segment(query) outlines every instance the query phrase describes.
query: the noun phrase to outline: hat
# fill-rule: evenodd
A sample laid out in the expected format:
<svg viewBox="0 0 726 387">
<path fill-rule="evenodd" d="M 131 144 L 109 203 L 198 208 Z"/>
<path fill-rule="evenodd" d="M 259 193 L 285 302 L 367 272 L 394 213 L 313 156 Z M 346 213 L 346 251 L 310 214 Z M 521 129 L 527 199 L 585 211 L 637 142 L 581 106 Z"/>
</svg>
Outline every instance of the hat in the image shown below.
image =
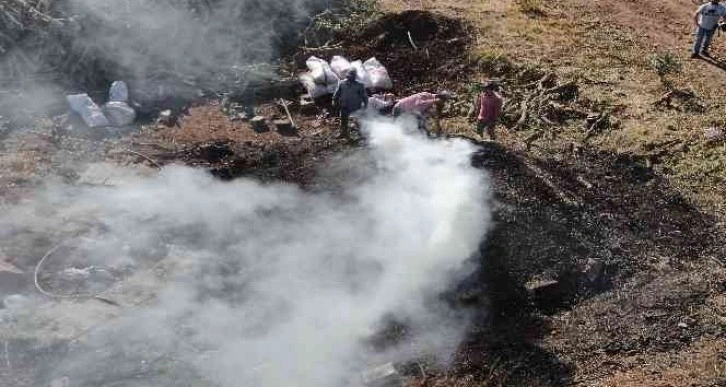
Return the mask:
<svg viewBox="0 0 726 387">
<path fill-rule="evenodd" d="M 485 90 L 491 90 L 493 91 L 498 89 L 499 87 L 499 85 L 494 81 L 486 81 L 482 83 L 482 88 Z"/>
<path fill-rule="evenodd" d="M 443 91 L 436 94 L 437 97 L 443 99 L 443 100 L 447 100 L 454 99 L 456 95 L 448 91 Z"/>
</svg>

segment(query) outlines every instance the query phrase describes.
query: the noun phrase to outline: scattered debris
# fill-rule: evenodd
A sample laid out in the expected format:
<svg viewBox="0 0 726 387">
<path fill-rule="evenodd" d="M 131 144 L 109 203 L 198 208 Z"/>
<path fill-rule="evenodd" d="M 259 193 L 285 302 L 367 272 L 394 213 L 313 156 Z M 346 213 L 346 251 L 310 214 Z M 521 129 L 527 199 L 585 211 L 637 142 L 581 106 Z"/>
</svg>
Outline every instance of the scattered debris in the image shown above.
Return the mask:
<svg viewBox="0 0 726 387">
<path fill-rule="evenodd" d="M 110 126 L 121 127 L 129 125 L 136 119 L 136 111 L 128 105 L 128 90 L 126 84 L 120 80 L 113 83 L 109 92 L 109 101 L 101 108 L 86 94 L 67 95 L 66 99 L 70 106 L 71 110 L 80 115 L 86 125 L 91 128 L 103 127 Z"/>
<path fill-rule="evenodd" d="M 584 126 L 586 132 L 590 135 L 601 132 L 606 129 L 610 127 L 609 115 L 605 113 L 592 113 L 587 116 Z"/>
<path fill-rule="evenodd" d="M 19 294 L 12 294 L 3 298 L 3 304 L 5 308 L 15 310 L 19 310 L 27 306 L 31 302 L 26 296 Z"/>
<path fill-rule="evenodd" d="M 128 88 L 125 82 L 121 81 L 114 81 L 109 90 L 108 101 L 102 108 L 103 112 L 113 126 L 121 127 L 129 125 L 134 122 L 136 118 L 136 111 L 128 105 Z"/>
<path fill-rule="evenodd" d="M 407 36 L 409 40 L 409 42 L 414 50 L 418 51 L 419 49 L 418 47 L 413 40 L 412 36 L 411 35 L 410 31 L 407 31 Z"/>
<path fill-rule="evenodd" d="M 298 105 L 299 113 L 303 115 L 315 115 L 317 112 L 317 108 L 313 100 L 308 96 L 301 96 Z"/>
<path fill-rule="evenodd" d="M 536 308 L 546 313 L 553 313 L 566 304 L 574 294 L 575 289 L 572 282 L 568 279 L 563 279 L 543 280 L 533 281 L 526 284 L 526 288 L 530 292 L 533 303 Z"/>
<path fill-rule="evenodd" d="M 704 131 L 704 135 L 707 141 L 710 142 L 717 142 L 723 139 L 724 139 L 725 135 L 724 130 L 720 128 L 714 127 L 710 127 Z"/>
<path fill-rule="evenodd" d="M 125 150 L 125 151 L 132 154 L 139 156 L 148 161 L 155 167 L 160 170 L 161 166 L 155 161 L 148 156 L 139 152 L 128 149 Z"/>
<path fill-rule="evenodd" d="M 16 267 L 16 266 L 9 262 L 5 259 L 0 259 L 0 272 L 8 272 L 12 273 L 21 274 L 23 273 L 23 271 Z"/>
<path fill-rule="evenodd" d="M 136 118 L 136 112 L 125 102 L 120 102 L 112 101 L 103 105 L 102 110 L 103 113 L 107 118 L 111 126 L 120 127 L 127 126 L 134 122 Z"/>
<path fill-rule="evenodd" d="M 389 362 L 383 365 L 364 371 L 362 374 L 363 383 L 367 386 L 372 387 L 403 387 L 404 383 L 404 379 L 395 368 L 394 364 Z"/>
<path fill-rule="evenodd" d="M 122 81 L 114 81 L 109 89 L 109 102 L 121 102 L 128 103 L 129 97 L 128 87 L 126 83 Z"/>
<path fill-rule="evenodd" d="M 273 124 L 276 128 L 277 132 L 284 136 L 294 136 L 297 132 L 295 127 L 289 120 L 285 119 L 280 119 L 275 121 L 274 119 Z"/>
<path fill-rule="evenodd" d="M 172 114 L 172 110 L 168 109 L 159 113 L 159 115 L 156 121 L 157 125 L 163 125 L 169 127 L 178 125 L 178 117 Z"/>
<path fill-rule="evenodd" d="M 66 98 L 70 106 L 71 110 L 80 115 L 86 125 L 91 128 L 110 126 L 110 123 L 99 107 L 92 100 L 87 94 L 76 94 L 74 95 L 68 95 Z"/>
<path fill-rule="evenodd" d="M 250 121 L 250 123 L 252 127 L 255 132 L 260 133 L 269 131 L 269 129 L 266 118 L 262 116 L 254 116 Z"/>
<path fill-rule="evenodd" d="M 296 127 L 297 128 L 288 108 L 287 102 L 283 99 L 280 99 L 279 101 L 282 107 L 283 107 L 291 126 L 291 130 L 296 131 Z"/>
<path fill-rule="evenodd" d="M 670 90 L 664 94 L 657 100 L 653 102 L 653 105 L 657 107 L 664 107 L 670 109 L 679 109 L 687 111 L 701 112 L 706 108 L 699 102 L 695 93 L 691 90 L 683 90 L 673 88 L 675 89 Z M 676 101 L 679 105 L 675 105 Z"/>
</svg>

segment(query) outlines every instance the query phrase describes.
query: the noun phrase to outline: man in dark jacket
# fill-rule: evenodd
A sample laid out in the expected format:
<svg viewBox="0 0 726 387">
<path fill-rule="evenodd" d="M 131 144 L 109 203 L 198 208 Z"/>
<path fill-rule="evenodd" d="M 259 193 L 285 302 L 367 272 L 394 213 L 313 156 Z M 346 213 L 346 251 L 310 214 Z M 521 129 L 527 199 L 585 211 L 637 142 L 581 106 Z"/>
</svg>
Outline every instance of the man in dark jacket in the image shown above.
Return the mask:
<svg viewBox="0 0 726 387">
<path fill-rule="evenodd" d="M 367 107 L 368 99 L 364 85 L 356 80 L 357 74 L 356 69 L 351 69 L 348 73 L 345 80 L 339 82 L 338 87 L 333 96 L 333 102 L 334 106 L 338 106 L 340 111 L 341 127 L 341 137 L 348 139 L 350 138 L 349 129 L 349 119 L 351 114 L 361 109 Z"/>
</svg>

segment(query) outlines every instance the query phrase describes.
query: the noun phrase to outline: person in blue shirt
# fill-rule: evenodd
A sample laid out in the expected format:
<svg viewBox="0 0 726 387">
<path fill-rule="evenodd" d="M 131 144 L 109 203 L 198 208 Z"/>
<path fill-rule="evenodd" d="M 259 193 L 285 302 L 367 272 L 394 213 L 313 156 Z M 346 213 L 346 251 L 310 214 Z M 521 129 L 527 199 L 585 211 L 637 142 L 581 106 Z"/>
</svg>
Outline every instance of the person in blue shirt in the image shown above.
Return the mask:
<svg viewBox="0 0 726 387">
<path fill-rule="evenodd" d="M 726 16 L 726 6 L 720 4 L 720 0 L 713 0 L 700 6 L 694 14 L 694 22 L 696 26 L 696 36 L 691 58 L 699 58 L 701 55 L 705 57 L 710 57 L 709 48 L 714 34 L 719 24 L 719 20 Z"/>
</svg>

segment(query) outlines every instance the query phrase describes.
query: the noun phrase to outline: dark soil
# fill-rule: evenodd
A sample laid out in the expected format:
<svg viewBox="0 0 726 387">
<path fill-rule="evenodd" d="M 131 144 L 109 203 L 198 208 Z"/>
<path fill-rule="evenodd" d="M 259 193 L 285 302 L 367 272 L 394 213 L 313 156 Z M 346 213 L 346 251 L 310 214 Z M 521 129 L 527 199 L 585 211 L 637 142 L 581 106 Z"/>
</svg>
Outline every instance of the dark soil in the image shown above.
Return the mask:
<svg viewBox="0 0 726 387">
<path fill-rule="evenodd" d="M 329 60 L 333 55 L 342 55 L 348 58 L 365 60 L 375 56 L 387 69 L 394 82 L 395 91 L 403 95 L 413 92 L 442 89 L 452 87 L 467 80 L 468 73 L 464 70 L 468 67 L 467 52 L 471 37 L 468 31 L 468 26 L 459 20 L 428 12 L 412 10 L 400 13 L 386 14 L 361 30 L 338 38 L 342 43 L 342 48 L 330 50 L 312 51 L 308 50 L 297 55 L 300 60 L 310 55 L 315 55 Z M 410 31 L 411 40 L 408 35 Z"/>
<path fill-rule="evenodd" d="M 719 337 L 724 331 L 701 308 L 705 299 L 720 292 L 718 275 L 708 269 L 710 262 L 705 257 L 719 253 L 723 248 L 715 219 L 687 203 L 664 179 L 638 163 L 612 154 L 584 151 L 577 155 L 564 154 L 558 159 L 539 160 L 485 143 L 473 162 L 491 173 L 499 206 L 495 216 L 497 226 L 482 246 L 482 270 L 479 277 L 488 309 L 480 318 L 468 341 L 463 345 L 455 363 L 465 382 L 445 382 L 433 385 L 482 385 L 533 386 L 567 386 L 585 372 L 602 372 L 601 365 L 618 355 L 679 350 L 701 338 Z M 536 290 L 528 289 L 528 283 L 540 279 L 556 281 L 549 298 L 539 298 Z M 653 268 L 653 256 L 661 257 L 666 268 Z M 679 321 L 688 325 L 678 329 Z M 599 325 L 605 318 L 607 325 Z"/>
<path fill-rule="evenodd" d="M 546 158 L 538 158 L 486 142 L 473 158 L 473 163 L 492 175 L 496 200 L 496 226 L 482 246 L 481 272 L 459 291 L 468 294 L 467 308 L 476 309 L 476 323 L 449 372 L 431 370 L 426 380 L 413 376 L 413 385 L 452 385 L 563 386 L 608 369 L 606 364 L 612 357 L 680 350 L 692 342 L 718 334 L 720 327 L 692 310 L 720 289 L 706 257 L 718 254 L 723 242 L 714 217 L 691 205 L 663 178 L 635 157 L 586 150 L 568 151 Z M 344 49 L 304 54 L 329 58 L 334 55 L 365 59 L 375 55 L 389 70 L 399 93 L 460 85 L 466 80 L 467 28 L 461 22 L 425 12 L 411 11 L 386 16 L 346 39 Z M 349 147 L 345 143 L 315 137 L 292 141 L 209 143 L 186 153 L 168 154 L 168 159 L 204 166 L 222 178 L 252 176 L 266 180 L 286 180 L 310 188 L 320 184 L 317 166 L 336 153 Z M 708 280 L 688 282 L 689 275 L 700 276 Z M 537 288 L 533 283 L 550 281 L 548 288 Z M 673 329 L 684 318 L 689 328 Z M 332 129 L 334 121 L 322 121 L 323 128 Z M 600 320 L 608 321 L 606 328 L 598 325 Z M 417 49 L 409 42 L 408 31 Z"/>
<path fill-rule="evenodd" d="M 723 327 L 715 324 L 704 306 L 712 296 L 725 292 L 724 271 L 708 257 L 723 255 L 723 238 L 713 217 L 690 204 L 662 177 L 634 158 L 584 149 L 539 159 L 492 143 L 480 143 L 471 163 L 491 175 L 495 197 L 495 227 L 481 246 L 481 271 L 456 290 L 468 300 L 463 307 L 476 312 L 474 326 L 459 350 L 450 370 L 428 369 L 426 378 L 410 371 L 413 386 L 562 386 L 611 372 L 621 357 L 680 351 L 699 339 L 725 336 Z M 181 118 L 179 127 L 147 129 L 124 144 L 160 164 L 182 163 L 204 168 L 222 179 L 246 177 L 295 183 L 306 189 L 335 186 L 318 168 L 338 154 L 355 149 L 351 144 L 332 139 L 336 121 L 322 115 L 314 117 L 293 113 L 300 130 L 299 137 L 283 137 L 274 132 L 256 134 L 247 123 L 232 123 L 219 113 L 219 105 Z M 465 73 L 468 36 L 462 22 L 426 12 L 413 11 L 388 15 L 346 39 L 344 49 L 324 51 L 323 57 L 341 54 L 351 58 L 376 56 L 389 70 L 399 93 L 454 86 L 468 80 Z M 117 151 L 112 157 L 128 162 L 150 163 L 140 156 Z M 279 109 L 264 105 L 272 119 L 281 117 Z M 553 284 L 544 289 L 531 284 L 546 281 Z M 409 42 L 408 31 L 417 48 Z"/>
<path fill-rule="evenodd" d="M 716 279 L 689 283 L 687 267 L 704 269 L 709 261 L 703 257 L 718 253 L 719 235 L 714 218 L 692 206 L 675 191 L 666 180 L 636 160 L 613 154 L 582 150 L 577 153 L 566 152 L 548 159 L 539 159 L 490 143 L 483 143 L 471 161 L 492 176 L 496 202 L 496 227 L 482 245 L 481 271 L 458 291 L 469 299 L 464 307 L 476 310 L 477 321 L 448 375 L 460 375 L 481 384 L 490 377 L 507 386 L 564 386 L 576 379 L 583 370 L 600 371 L 598 364 L 612 356 L 679 350 L 701 338 L 722 334 L 719 327 L 692 310 L 694 305 L 702 305 L 707 297 L 720 291 Z M 305 139 L 264 144 L 212 143 L 181 154 L 170 154 L 168 159 L 207 167 L 224 180 L 247 175 L 268 181 L 283 180 L 311 189 L 329 185 L 317 167 L 349 146 L 333 140 Z M 683 277 L 659 277 L 652 256 L 662 257 L 669 272 L 681 272 Z M 554 281 L 555 286 L 540 293 L 529 285 L 536 281 Z M 609 319 L 606 328 L 597 326 L 598 319 Z M 689 328 L 673 329 L 680 321 L 686 321 Z M 705 279 L 715 275 L 697 271 Z M 551 333 L 560 324 L 559 334 Z"/>
</svg>

